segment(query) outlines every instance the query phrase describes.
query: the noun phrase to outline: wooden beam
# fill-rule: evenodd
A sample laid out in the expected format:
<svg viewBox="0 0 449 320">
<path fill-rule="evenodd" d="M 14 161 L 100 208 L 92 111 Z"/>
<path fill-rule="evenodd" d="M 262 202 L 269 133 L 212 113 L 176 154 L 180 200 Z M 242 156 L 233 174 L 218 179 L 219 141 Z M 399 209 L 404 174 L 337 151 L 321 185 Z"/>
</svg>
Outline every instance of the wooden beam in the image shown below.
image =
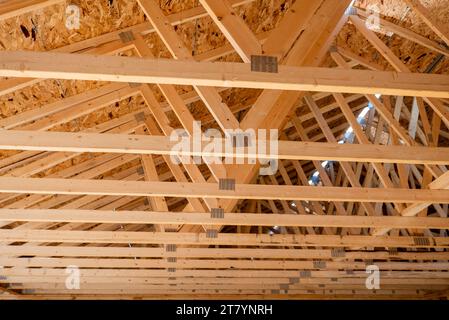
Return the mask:
<svg viewBox="0 0 449 320">
<path fill-rule="evenodd" d="M 424 98 L 424 99 L 438 116 L 439 116 L 446 126 L 448 129 L 449 127 L 449 112 L 448 107 L 444 105 L 444 104 L 441 100 L 437 99 L 429 98 Z"/>
<path fill-rule="evenodd" d="M 262 54 L 262 50 L 261 45 L 253 33 L 245 23 L 234 11 L 228 0 L 200 0 L 201 5 L 204 7 L 209 15 L 225 36 L 245 63 L 251 63 L 251 55 L 258 55 Z M 139 0 L 141 3 L 147 0 Z"/>
<path fill-rule="evenodd" d="M 125 134 L 50 132 L 18 131 L 14 130 L 0 130 L 0 149 L 11 150 L 56 151 L 65 152 L 94 152 L 144 154 L 155 154 L 181 156 L 215 156 L 235 158 L 257 158 L 301 160 L 326 160 L 368 162 L 407 163 L 439 164 L 444 165 L 449 163 L 449 148 L 445 148 L 414 146 L 394 146 L 351 144 L 287 141 L 278 141 L 278 153 L 263 155 L 264 150 L 246 150 L 246 148 L 226 148 L 226 139 L 217 138 L 215 143 L 221 146 L 221 150 L 212 150 L 206 151 L 208 141 L 201 140 L 198 150 L 191 148 L 179 150 L 179 141 L 171 141 L 170 137 L 164 136 L 132 135 Z M 193 146 L 194 138 L 185 138 L 189 146 Z"/>
<path fill-rule="evenodd" d="M 366 23 L 362 19 L 355 15 L 350 16 L 350 21 L 354 24 L 358 31 L 362 33 L 363 35 L 382 55 L 398 72 L 408 73 L 410 71 L 403 63 L 399 58 L 394 55 L 391 51 L 371 30 L 366 27 Z"/>
<path fill-rule="evenodd" d="M 384 261 L 393 259 L 400 260 L 421 260 L 425 261 L 438 260 L 449 260 L 449 252 L 437 252 L 399 251 L 393 253 L 385 250 L 367 251 L 346 251 L 342 252 L 343 257 L 335 258 L 331 249 L 287 249 L 281 248 L 277 249 L 265 248 L 215 248 L 211 247 L 201 248 L 192 248 L 180 247 L 174 252 L 167 252 L 165 248 L 157 247 L 97 247 L 61 246 L 39 246 L 32 244 L 24 246 L 22 245 L 4 245 L 0 246 L 0 256 L 25 256 L 48 257 L 56 256 L 67 257 L 109 257 L 132 258 L 136 257 L 147 258 L 164 258 L 168 257 L 189 258 L 211 258 L 219 256 L 223 258 L 260 259 L 309 259 L 318 260 L 323 259 L 327 260 L 331 259 L 352 260 L 356 259 L 367 260 L 379 260 Z"/>
<path fill-rule="evenodd" d="M 165 248 L 157 247 L 99 247 L 59 246 L 39 246 L 32 244 L 24 246 L 20 245 L 6 245 L 0 246 L 0 256 L 24 256 L 47 257 L 57 256 L 66 257 L 108 257 L 133 258 L 137 257 L 146 258 L 164 258 L 168 257 L 189 258 L 211 258 L 219 256 L 223 258 L 260 259 L 307 259 L 318 260 L 322 259 L 326 260 L 333 259 L 342 261 L 346 260 L 350 261 L 355 259 L 387 261 L 392 259 L 403 260 L 421 260 L 425 261 L 440 260 L 449 260 L 449 252 L 419 252 L 415 251 L 397 252 L 392 253 L 380 250 L 374 251 L 345 251 L 341 254 L 345 256 L 338 258 L 333 257 L 333 250 L 329 249 L 298 249 L 244 248 L 187 248 L 183 247 L 177 248 L 176 252 L 166 252 Z"/>
<path fill-rule="evenodd" d="M 91 283 L 94 278 L 100 279 L 98 283 L 104 282 L 106 278 L 110 282 L 120 283 L 127 282 L 136 283 L 135 280 L 140 279 L 139 283 L 150 282 L 148 278 L 161 279 L 167 280 L 171 275 L 183 280 L 190 277 L 213 278 L 223 277 L 234 278 L 287 278 L 298 277 L 299 273 L 298 270 L 209 270 L 190 270 L 180 269 L 173 273 L 162 270 L 136 270 L 98 269 L 99 268 L 90 269 L 84 268 L 80 270 L 83 275 L 82 279 L 89 279 Z M 58 281 L 61 276 L 66 278 L 65 268 L 6 268 L 1 272 L 9 278 L 29 276 L 32 282 L 43 282 L 42 280 Z M 312 270 L 310 278 L 302 278 L 306 284 L 308 279 L 315 283 L 320 280 L 325 282 L 332 281 L 332 278 L 337 278 L 344 283 L 359 283 L 359 281 L 366 281 L 366 270 L 356 270 L 349 274 L 345 271 L 325 270 Z M 436 279 L 446 282 L 449 278 L 447 271 L 424 271 L 420 272 L 400 271 L 392 271 L 386 270 L 382 272 L 382 279 L 388 279 L 395 280 L 406 279 L 422 281 Z M 131 279 L 135 281 L 128 281 Z"/>
<path fill-rule="evenodd" d="M 0 56 L 0 76 L 11 77 L 30 77 L 60 79 L 110 81 L 121 82 L 170 84 L 268 89 L 376 94 L 449 98 L 449 76 L 445 75 L 402 73 L 382 71 L 346 70 L 326 68 L 279 66 L 279 73 L 252 72 L 248 64 L 224 62 L 201 62 L 179 61 L 160 59 L 155 60 L 126 57 L 116 57 L 66 54 L 62 53 L 1 51 Z"/>
<path fill-rule="evenodd" d="M 88 289 L 117 289 L 121 288 L 128 289 L 173 289 L 174 285 L 179 285 L 180 287 L 194 289 L 197 284 L 199 289 L 210 288 L 215 285 L 219 289 L 245 288 L 248 289 L 279 289 L 281 284 L 288 285 L 292 289 L 312 289 L 319 290 L 321 285 L 326 283 L 326 289 L 347 289 L 350 287 L 354 289 L 366 289 L 365 280 L 361 278 L 352 279 L 344 279 L 331 283 L 331 279 L 327 278 L 308 278 L 303 282 L 295 284 L 290 283 L 288 278 L 284 277 L 262 278 L 220 278 L 216 279 L 210 278 L 200 277 L 193 279 L 186 278 L 171 280 L 160 278 L 154 278 L 150 281 L 146 282 L 142 279 L 136 278 L 123 278 L 115 282 L 112 277 L 108 278 L 101 278 L 101 281 L 96 282 L 90 277 L 81 283 L 82 287 Z M 389 278 L 381 284 L 383 289 L 415 289 L 420 290 L 439 289 L 441 290 L 447 287 L 448 280 L 444 279 L 395 279 Z M 36 277 L 28 277 L 32 280 L 25 280 L 28 278 L 21 276 L 13 276 L 14 282 L 9 288 L 18 290 L 28 288 L 33 289 L 65 289 L 65 281 L 61 281 L 63 277 L 48 277 L 48 282 L 38 282 Z M 22 278 L 25 281 L 15 281 Z M 111 279 L 109 283 L 105 280 Z"/>
<path fill-rule="evenodd" d="M 365 247 L 389 247 L 412 248 L 449 248 L 449 237 L 432 237 L 422 242 L 416 242 L 414 237 L 380 236 L 365 236 L 315 235 L 300 235 L 282 234 L 284 235 L 219 233 L 216 238 L 209 238 L 206 233 L 154 232 L 104 231 L 69 231 L 47 230 L 12 230 L 0 229 L 0 238 L 9 242 L 52 242 L 75 243 L 85 243 L 162 244 L 207 245 L 237 245 L 260 246 L 300 246 L 313 247 L 317 246 L 336 247 L 348 247 L 352 246 Z"/>
<path fill-rule="evenodd" d="M 155 211 L 113 211 L 81 210 L 38 209 L 0 209 L 0 221 L 40 222 L 95 223 L 132 224 L 185 224 L 208 225 L 229 225 L 252 226 L 305 226 L 367 228 L 375 227 L 433 229 L 449 229 L 449 219 L 443 218 L 419 217 L 378 216 L 374 217 L 366 216 L 342 216 L 278 214 L 234 213 L 226 213 L 224 218 L 220 219 L 212 218 L 209 214 L 202 212 L 171 212 L 159 210 Z"/>
<path fill-rule="evenodd" d="M 307 32 L 311 32 L 309 22 L 316 12 L 319 7 L 323 4 L 323 0 L 319 0 L 315 1 L 298 1 L 292 4 L 278 25 L 270 34 L 266 41 L 262 44 L 263 54 L 276 55 L 280 61 L 284 60 L 295 42 L 299 38 L 303 32 L 307 29 Z"/>
<path fill-rule="evenodd" d="M 97 180 L 42 178 L 20 178 L 0 177 L 0 192 L 28 194 L 48 194 L 89 195 L 136 196 L 157 196 L 207 198 L 240 199 L 266 199 L 289 200 L 327 201 L 372 202 L 389 202 L 422 203 L 432 202 L 439 203 L 449 203 L 449 190 L 393 189 L 361 188 L 332 187 L 294 186 L 281 185 L 271 186 L 244 184 L 236 184 L 235 191 L 219 190 L 219 184 L 205 183 L 155 182 Z"/>
<path fill-rule="evenodd" d="M 0 265 L 7 267 L 32 267 L 63 268 L 73 264 L 81 268 L 127 268 L 131 269 L 142 268 L 150 269 L 165 268 L 190 269 L 209 269 L 213 268 L 222 269 L 249 269 L 260 270 L 266 269 L 277 270 L 281 269 L 286 270 L 311 270 L 316 269 L 316 264 L 312 261 L 296 261 L 262 260 L 200 259 L 179 259 L 175 262 L 169 262 L 164 259 L 125 259 L 103 258 L 26 258 L 0 257 Z M 447 270 L 449 267 L 449 262 L 429 262 L 425 263 L 407 262 L 377 262 L 376 265 L 382 270 L 390 269 L 399 270 Z M 366 270 L 366 262 L 338 261 L 328 261 L 326 264 L 326 270 L 343 270 L 347 269 L 358 270 Z M 216 286 L 233 284 L 225 280 L 221 279 L 217 279 Z M 440 283 L 440 285 L 445 285 L 449 284 L 449 280 L 445 280 L 446 283 Z M 268 278 L 265 284 L 272 282 Z M 425 280 L 421 280 L 421 284 L 425 284 Z M 152 281 L 151 284 L 157 284 Z M 200 280 L 197 284 L 201 284 Z M 182 284 L 182 281 L 177 282 Z"/>
</svg>

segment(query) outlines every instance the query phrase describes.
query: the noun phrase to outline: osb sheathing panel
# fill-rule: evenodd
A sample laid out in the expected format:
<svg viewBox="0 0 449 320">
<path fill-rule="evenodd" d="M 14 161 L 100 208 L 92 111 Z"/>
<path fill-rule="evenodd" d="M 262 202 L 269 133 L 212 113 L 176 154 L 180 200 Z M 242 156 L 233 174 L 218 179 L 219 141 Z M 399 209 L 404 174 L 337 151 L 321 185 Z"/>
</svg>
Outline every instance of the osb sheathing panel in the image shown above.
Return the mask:
<svg viewBox="0 0 449 320">
<path fill-rule="evenodd" d="M 381 17 L 396 24 L 442 44 L 444 43 L 422 20 L 414 11 L 409 9 L 403 0 L 358 0 L 353 5 L 366 10 L 378 8 L 381 14 Z M 438 54 L 420 45 L 396 35 L 389 36 L 376 33 L 378 37 L 382 39 L 398 58 L 400 58 L 409 69 L 414 72 L 424 72 Z M 340 33 L 336 40 L 337 44 L 351 49 L 352 51 L 381 65 L 388 70 L 393 70 L 386 60 L 377 52 L 374 49 L 361 33 L 357 32 L 355 27 L 351 24 L 346 24 Z M 449 20 L 449 0 L 420 0 L 422 4 L 426 6 L 430 12 L 433 20 L 438 21 L 445 26 Z M 448 73 L 449 69 L 449 59 L 445 58 L 435 69 L 432 73 Z"/>
<path fill-rule="evenodd" d="M 35 50 L 49 50 L 63 46 L 72 43 L 87 39 L 112 31 L 137 24 L 144 21 L 144 16 L 135 1 L 117 0 L 112 1 L 106 0 L 74 0 L 52 6 L 17 17 L 8 19 L 0 23 L 0 45 L 3 49 L 12 50 L 22 49 Z M 65 23 L 66 10 L 67 4 L 73 4 L 78 6 L 81 10 L 80 30 L 70 30 L 66 28 Z M 27 37 L 23 32 L 21 26 L 26 27 L 30 36 L 34 25 L 36 32 L 36 41 L 33 41 L 32 36 Z"/>
</svg>

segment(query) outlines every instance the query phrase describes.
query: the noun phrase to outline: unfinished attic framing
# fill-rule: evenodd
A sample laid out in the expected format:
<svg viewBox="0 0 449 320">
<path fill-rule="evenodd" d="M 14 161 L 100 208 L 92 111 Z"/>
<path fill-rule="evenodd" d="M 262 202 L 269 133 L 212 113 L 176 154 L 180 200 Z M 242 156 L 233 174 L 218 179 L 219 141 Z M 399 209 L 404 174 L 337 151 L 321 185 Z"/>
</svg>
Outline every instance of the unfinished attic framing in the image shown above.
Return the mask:
<svg viewBox="0 0 449 320">
<path fill-rule="evenodd" d="M 449 171 L 449 0 L 100 0 L 1 0 L 0 5 L 0 275 L 0 299 L 348 299 L 447 299 L 449 295 Z M 278 130 L 276 154 L 237 164 L 251 147 L 267 137 L 245 136 L 244 146 L 238 144 L 237 130 Z M 172 135 L 184 128 L 187 142 L 193 142 L 196 134 L 213 129 L 224 137 L 215 140 L 223 149 L 177 149 Z M 367 270 L 380 270 L 379 282 L 370 287 Z M 271 174 L 260 174 L 268 157 L 277 167 Z M 71 287 L 67 280 L 72 270 L 80 272 Z M 209 161 L 213 155 L 216 159 L 231 158 L 233 163 Z M 223 148 L 231 135 L 231 150 Z"/>
</svg>

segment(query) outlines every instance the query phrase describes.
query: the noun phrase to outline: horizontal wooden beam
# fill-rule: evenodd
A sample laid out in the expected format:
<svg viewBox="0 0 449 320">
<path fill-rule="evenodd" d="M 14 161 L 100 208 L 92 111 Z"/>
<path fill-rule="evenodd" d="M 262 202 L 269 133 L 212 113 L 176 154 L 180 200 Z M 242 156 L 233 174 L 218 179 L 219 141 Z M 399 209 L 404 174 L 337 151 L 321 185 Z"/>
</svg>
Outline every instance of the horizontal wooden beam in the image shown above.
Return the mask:
<svg viewBox="0 0 449 320">
<path fill-rule="evenodd" d="M 410 189 L 400 189 L 340 187 L 295 186 L 287 185 L 271 185 L 235 184 L 235 190 L 219 190 L 219 183 L 195 183 L 173 182 L 93 180 L 45 178 L 30 178 L 0 177 L 0 192 L 26 194 L 59 194 L 82 195 L 143 196 L 155 196 L 234 199 L 267 199 L 290 200 L 367 202 L 382 202 L 423 203 L 431 202 L 436 203 L 449 203 L 449 190 Z"/>
<path fill-rule="evenodd" d="M 26 245 L 0 245 L 0 256 L 25 256 L 48 257 L 56 256 L 65 257 L 89 257 L 152 258 L 174 257 L 181 258 L 213 258 L 219 256 L 223 258 L 260 259 L 313 259 L 318 260 L 322 259 L 353 260 L 357 259 L 366 260 L 421 260 L 425 261 L 434 260 L 449 260 L 449 252 L 445 252 L 391 251 L 382 250 L 370 251 L 353 251 L 347 250 L 340 252 L 335 258 L 334 253 L 331 249 L 299 249 L 243 248 L 215 248 L 211 247 L 197 248 L 180 247 L 174 252 L 168 252 L 162 247 L 109 247 L 93 246 L 85 247 L 64 245 L 54 246 L 40 246 L 30 244 Z"/>
<path fill-rule="evenodd" d="M 133 224 L 172 224 L 215 225 L 279 226 L 306 226 L 362 228 L 379 228 L 383 227 L 396 228 L 438 229 L 449 229 L 449 218 L 425 217 L 371 216 L 324 216 L 312 215 L 278 214 L 234 213 L 226 213 L 223 218 L 213 218 L 210 214 L 198 212 L 165 212 L 143 211 L 120 211 L 52 209 L 0 209 L 0 221 L 12 222 L 16 221 L 23 222 L 45 222 L 90 223 Z"/>
<path fill-rule="evenodd" d="M 73 243 L 103 243 L 126 244 L 162 244 L 197 245 L 225 245 L 272 246 L 300 246 L 313 247 L 317 246 L 330 247 L 386 247 L 409 248 L 449 248 L 449 237 L 424 237 L 417 241 L 415 237 L 397 236 L 356 236 L 350 235 L 346 236 L 334 235 L 259 234 L 218 233 L 216 237 L 208 237 L 207 233 L 155 232 L 106 231 L 75 231 L 43 230 L 26 230 L 0 229 L 0 239 L 7 242 L 50 242 Z"/>
<path fill-rule="evenodd" d="M 401 73 L 383 71 L 347 70 L 326 68 L 279 66 L 279 73 L 252 72 L 248 63 L 178 61 L 163 59 L 144 59 L 128 57 L 106 56 L 98 56 L 78 54 L 14 51 L 0 51 L 0 76 L 7 77 L 28 77 L 54 79 L 88 80 L 141 83 L 150 83 L 207 86 L 309 91 L 338 92 L 368 94 L 376 94 L 449 98 L 449 76 L 445 75 Z"/>
<path fill-rule="evenodd" d="M 164 286 L 172 286 L 171 289 L 176 285 L 180 285 L 180 287 L 186 287 L 198 285 L 198 288 L 216 285 L 218 288 L 227 289 L 240 285 L 241 288 L 247 288 L 245 284 L 249 285 L 248 289 L 252 287 L 256 289 L 259 284 L 259 289 L 265 287 L 266 289 L 277 284 L 277 290 L 280 284 L 290 284 L 292 289 L 296 287 L 302 289 L 320 289 L 320 284 L 326 284 L 326 289 L 344 289 L 353 288 L 366 289 L 365 283 L 366 279 L 361 278 L 349 279 L 343 279 L 336 281 L 329 278 L 301 278 L 301 282 L 294 284 L 288 281 L 291 279 L 285 277 L 265 278 L 220 278 L 216 279 L 210 278 L 199 278 L 199 282 L 194 279 L 184 278 L 173 280 L 161 278 L 155 278 L 146 281 L 143 279 L 122 277 L 118 280 L 110 278 L 109 284 L 106 278 L 102 278 L 97 282 L 91 278 L 85 279 L 81 282 L 83 288 L 109 289 L 122 287 L 128 289 L 140 289 L 153 287 L 163 289 Z M 387 289 L 421 289 L 426 289 L 426 280 L 428 280 L 427 289 L 437 288 L 441 290 L 447 287 L 448 279 L 397 279 L 387 278 L 385 282 L 382 282 L 382 288 Z M 40 281 L 36 281 L 38 277 L 33 276 L 30 281 L 26 281 L 27 277 L 19 276 L 15 276 L 10 279 L 15 281 L 9 288 L 13 289 L 30 288 L 56 288 L 65 289 L 65 280 L 60 281 L 62 277 L 51 277 L 48 282 Z"/>
<path fill-rule="evenodd" d="M 251 150 L 251 148 L 228 148 L 225 143 L 233 143 L 222 139 L 216 139 L 214 144 L 221 147 L 206 151 L 209 141 L 200 141 L 199 148 L 193 148 L 196 142 L 193 138 L 184 138 L 187 148 L 180 148 L 181 138 L 172 139 L 168 136 L 131 135 L 125 134 L 55 132 L 38 131 L 0 130 L 0 149 L 12 150 L 54 151 L 67 152 L 122 153 L 145 154 L 155 154 L 179 156 L 227 157 L 236 158 L 307 160 L 325 160 L 382 163 L 407 163 L 435 164 L 444 165 L 449 164 L 449 148 L 410 146 L 395 146 L 352 144 L 346 144 L 275 140 L 278 144 L 277 153 L 265 155 L 262 153 L 268 153 L 273 144 L 273 140 L 267 140 L 267 147 L 258 154 L 259 150 Z M 259 141 L 255 139 L 250 143 L 257 147 Z"/>
<path fill-rule="evenodd" d="M 138 259 L 128 258 L 126 259 L 100 258 L 31 258 L 0 257 L 0 265 L 7 267 L 37 267 L 64 268 L 71 265 L 75 265 L 81 268 L 139 268 L 156 269 L 165 268 L 188 269 L 239 269 L 302 270 L 309 270 L 318 269 L 316 261 L 293 261 L 291 260 L 283 261 L 271 259 L 263 260 L 254 260 L 248 259 L 244 260 L 228 259 L 176 259 L 176 261 L 168 261 L 165 259 Z M 376 262 L 376 265 L 382 270 L 445 270 L 449 269 L 449 262 L 428 262 L 424 263 L 410 262 Z M 357 262 L 349 261 L 326 261 L 325 266 L 326 270 L 366 270 L 366 262 L 362 261 Z"/>
<path fill-rule="evenodd" d="M 299 277 L 301 270 L 197 270 L 192 270 L 180 269 L 173 272 L 169 272 L 163 269 L 157 270 L 132 270 L 120 269 L 80 268 L 82 276 L 81 280 L 86 278 L 92 281 L 94 277 L 101 280 L 108 278 L 110 282 L 126 282 L 126 279 L 136 279 L 140 278 L 140 283 L 151 283 L 152 279 L 174 277 L 180 280 L 186 278 L 192 277 L 211 278 L 223 277 L 244 278 L 270 278 L 274 277 L 285 278 Z M 50 281 L 55 277 L 67 277 L 65 268 L 60 269 L 52 268 L 5 268 L 0 272 L 7 277 L 26 276 L 37 278 L 38 282 Z M 361 280 L 366 281 L 367 275 L 365 270 L 356 270 L 351 273 L 345 271 L 329 270 L 312 270 L 308 279 L 304 277 L 300 280 L 315 279 L 321 279 L 326 283 L 329 278 L 338 278 L 342 282 L 346 281 L 356 283 Z M 445 271 L 398 271 L 382 270 L 381 275 L 382 279 L 434 279 L 449 280 L 449 273 Z"/>
</svg>

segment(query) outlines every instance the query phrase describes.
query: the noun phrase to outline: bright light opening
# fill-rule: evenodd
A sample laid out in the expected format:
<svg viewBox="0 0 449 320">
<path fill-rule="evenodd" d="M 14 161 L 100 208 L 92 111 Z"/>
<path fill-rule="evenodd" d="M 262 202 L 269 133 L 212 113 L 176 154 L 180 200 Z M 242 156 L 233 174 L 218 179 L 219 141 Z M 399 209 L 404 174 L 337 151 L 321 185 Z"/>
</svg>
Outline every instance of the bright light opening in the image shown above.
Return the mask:
<svg viewBox="0 0 449 320">
<path fill-rule="evenodd" d="M 356 118 L 358 123 L 361 124 L 363 123 L 368 113 L 373 107 L 374 106 L 370 103 L 369 102 L 368 106 L 363 109 Z M 352 127 L 350 126 L 345 132 L 342 139 L 338 141 L 338 144 L 343 144 L 347 141 L 352 142 L 352 136 L 354 131 Z M 318 183 L 319 179 L 319 172 L 315 171 L 312 175 L 311 179 L 308 181 L 310 186 L 311 185 L 315 185 Z M 324 168 L 329 164 L 328 160 L 321 162 L 322 167 Z M 382 94 L 375 94 L 376 98 L 380 98 Z"/>
</svg>

